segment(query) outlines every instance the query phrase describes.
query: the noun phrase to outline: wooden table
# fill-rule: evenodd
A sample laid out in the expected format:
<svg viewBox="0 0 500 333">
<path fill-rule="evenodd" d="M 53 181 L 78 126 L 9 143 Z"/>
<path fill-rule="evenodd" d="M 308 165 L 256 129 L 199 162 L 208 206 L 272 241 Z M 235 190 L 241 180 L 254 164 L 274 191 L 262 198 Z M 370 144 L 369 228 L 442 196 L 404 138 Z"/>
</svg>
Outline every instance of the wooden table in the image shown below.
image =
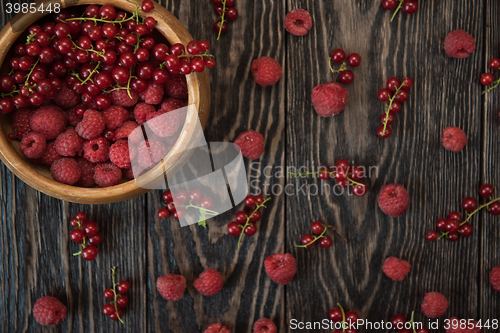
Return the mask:
<svg viewBox="0 0 500 333">
<path fill-rule="evenodd" d="M 28 187 L 2 165 L 1 169 L 0 326 L 3 332 L 202 332 L 208 325 L 221 321 L 234 332 L 252 332 L 252 324 L 261 317 L 271 317 L 280 332 L 289 332 L 289 320 L 320 321 L 337 302 L 371 321 L 389 320 L 397 312 L 426 321 L 419 307 L 426 292 L 441 291 L 451 303 L 443 318 L 499 319 L 500 296 L 488 283 L 488 273 L 498 264 L 500 220 L 483 211 L 473 220 L 474 235 L 455 243 L 444 241 L 429 243 L 423 238 L 426 231 L 434 227 L 435 220 L 459 208 L 463 197 L 476 196 L 478 187 L 488 181 L 500 191 L 498 110 L 500 90 L 484 95 L 478 82 L 490 58 L 498 56 L 500 2 L 493 0 L 422 0 L 417 15 L 398 14 L 393 24 L 389 22 L 392 13 L 381 8 L 379 0 L 238 1 L 239 18 L 229 25 L 229 31 L 217 42 L 211 27 L 216 18 L 209 0 L 161 2 L 179 18 L 197 39 L 209 39 L 219 64 L 210 72 L 212 88 L 212 112 L 205 132 L 207 141 L 232 141 L 242 132 L 252 128 L 265 136 L 266 152 L 248 174 L 264 192 L 289 184 L 321 185 L 320 181 L 311 178 L 296 180 L 274 174 L 279 167 L 332 165 L 341 157 L 365 166 L 378 166 L 379 173 L 368 180 L 369 193 L 363 197 L 303 194 L 273 196 L 255 237 L 247 237 L 238 251 L 236 238 L 227 235 L 226 227 L 237 209 L 209 221 L 207 230 L 196 226 L 181 228 L 176 220 L 159 221 L 155 214 L 162 202 L 159 190 L 128 201 L 109 205 L 86 206 L 55 200 Z M 312 110 L 310 94 L 315 86 L 335 79 L 328 69 L 329 51 L 338 47 L 361 54 L 363 64 L 354 70 L 355 82 L 347 86 L 349 101 L 347 108 L 337 117 L 321 118 Z M 412 77 L 415 83 L 393 127 L 392 137 L 382 141 L 375 134 L 384 105 L 377 100 L 377 92 L 390 76 Z M 98 223 L 105 238 L 93 263 L 71 255 L 79 248 L 69 240 L 69 218 L 81 210 Z M 102 292 L 111 285 L 109 267 L 119 265 L 120 276 L 131 282 L 130 303 L 124 314 L 125 326 L 112 321 L 100 312 L 105 301 Z M 68 306 L 68 316 L 57 328 L 41 328 L 30 315 L 34 301 L 44 295 L 53 295 Z M 274 252 L 289 252 L 297 259 L 298 271 L 293 282 L 284 288 L 270 281 L 264 270 L 263 260 Z M 388 183 L 403 184 L 411 196 L 410 208 L 401 218 L 390 218 L 377 207 L 379 188 Z M 347 244 L 336 235 L 331 249 L 299 249 L 294 247 L 316 219 L 334 226 L 348 239 Z M 254 83 L 250 70 L 252 60 L 262 56 L 274 57 L 283 65 L 284 75 L 275 86 L 262 88 Z M 447 32 L 460 28 L 474 35 L 478 48 L 468 59 L 447 58 L 442 47 Z M 175 303 L 164 300 L 156 290 L 156 278 L 171 272 L 185 275 L 189 287 L 183 299 Z M 208 267 L 221 271 L 226 285 L 216 297 L 202 297 L 191 285 L 198 274 Z M 297 7 L 309 10 L 315 24 L 307 36 L 297 37 L 283 31 L 284 14 Z M 468 144 L 460 154 L 447 151 L 440 145 L 443 128 L 456 125 L 468 133 Z M 413 269 L 403 282 L 393 282 L 382 273 L 382 263 L 389 255 L 409 260 Z M 299 330 L 303 332 L 330 332 L 326 330 Z"/>
</svg>

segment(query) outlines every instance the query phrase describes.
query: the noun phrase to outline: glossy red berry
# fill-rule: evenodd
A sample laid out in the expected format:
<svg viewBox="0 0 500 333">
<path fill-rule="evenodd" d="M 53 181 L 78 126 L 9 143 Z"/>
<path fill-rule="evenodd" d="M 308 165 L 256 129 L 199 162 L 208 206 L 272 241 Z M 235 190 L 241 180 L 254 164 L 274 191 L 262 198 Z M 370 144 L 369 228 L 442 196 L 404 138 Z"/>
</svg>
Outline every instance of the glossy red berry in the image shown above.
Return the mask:
<svg viewBox="0 0 500 333">
<path fill-rule="evenodd" d="M 173 197 L 171 191 L 167 190 L 163 192 L 162 197 L 164 201 L 168 203 L 173 201 Z"/>
<path fill-rule="evenodd" d="M 113 313 L 109 315 L 109 318 L 115 321 L 119 320 L 118 319 L 118 318 L 122 318 L 123 313 L 122 309 L 118 308 L 118 311 L 113 311 Z"/>
<path fill-rule="evenodd" d="M 409 15 L 416 13 L 418 9 L 418 2 L 415 0 L 405 0 L 402 7 L 402 11 L 407 14 L 411 14 Z"/>
<path fill-rule="evenodd" d="M 329 169 L 325 167 L 321 167 L 318 172 L 318 178 L 323 179 L 321 180 L 326 180 L 330 178 L 330 171 Z"/>
<path fill-rule="evenodd" d="M 98 226 L 96 222 L 89 220 L 83 221 L 82 228 L 86 235 L 91 236 L 95 235 L 98 231 Z"/>
<path fill-rule="evenodd" d="M 449 213 L 447 218 L 448 220 L 452 219 L 450 220 L 455 220 L 459 222 L 459 224 L 462 220 L 462 217 L 460 213 L 455 211 L 454 211 L 450 213 Z"/>
<path fill-rule="evenodd" d="M 400 314 L 396 314 L 391 318 L 391 322 L 393 327 L 393 329 L 403 329 L 406 322 L 406 318 L 404 315 Z"/>
<path fill-rule="evenodd" d="M 253 223 L 248 223 L 244 231 L 245 235 L 249 236 L 253 236 L 257 231 L 257 226 Z"/>
<path fill-rule="evenodd" d="M 83 243 L 83 239 L 85 236 L 85 234 L 83 230 L 79 229 L 72 229 L 70 233 L 70 239 L 74 242 L 78 244 L 82 244 Z"/>
<path fill-rule="evenodd" d="M 462 202 L 462 208 L 466 211 L 470 213 L 477 209 L 478 204 L 477 203 L 476 199 L 475 199 L 471 197 L 466 197 Z"/>
<path fill-rule="evenodd" d="M 331 247 L 333 243 L 332 239 L 328 236 L 323 236 L 319 241 L 320 248 L 321 247 L 326 249 Z"/>
<path fill-rule="evenodd" d="M 201 201 L 202 195 L 200 191 L 195 189 L 189 192 L 189 200 L 193 203 L 199 203 Z"/>
<path fill-rule="evenodd" d="M 455 220 L 447 220 L 446 225 L 446 231 L 450 232 L 448 233 L 453 233 L 457 232 L 460 226 L 458 222 Z"/>
<path fill-rule="evenodd" d="M 129 282 L 125 281 L 121 281 L 117 286 L 117 288 L 116 288 L 119 293 L 125 293 L 130 289 L 130 285 Z"/>
<path fill-rule="evenodd" d="M 384 125 L 380 125 L 377 129 L 377 134 L 380 138 L 384 139 L 390 137 L 390 136 L 392 133 L 391 128 L 388 126 L 387 125 L 384 132 Z"/>
<path fill-rule="evenodd" d="M 387 80 L 386 85 L 387 89 L 388 89 L 393 92 L 394 92 L 399 88 L 401 84 L 400 80 L 394 77 L 392 77 Z"/>
<path fill-rule="evenodd" d="M 344 84 L 349 84 L 353 82 L 354 80 L 354 73 L 350 70 L 344 70 L 346 71 L 342 71 L 339 76 L 339 81 Z"/>
<path fill-rule="evenodd" d="M 109 303 L 107 304 L 105 304 L 102 309 L 104 315 L 109 316 L 114 313 L 115 313 L 115 308 L 113 304 Z"/>
<path fill-rule="evenodd" d="M 354 195 L 359 197 L 364 196 L 367 192 L 367 187 L 366 183 L 362 181 L 358 181 L 359 184 L 354 184 L 352 190 Z"/>
<path fill-rule="evenodd" d="M 489 64 L 490 69 L 495 70 L 496 70 L 500 69 L 500 58 L 492 58 L 489 62 L 488 66 Z"/>
<path fill-rule="evenodd" d="M 261 205 L 263 204 L 265 200 L 263 196 L 261 195 L 255 195 L 257 196 L 253 196 L 255 197 L 255 201 L 257 205 Z"/>
<path fill-rule="evenodd" d="M 337 63 L 341 63 L 345 60 L 346 56 L 346 54 L 344 50 L 340 49 L 335 49 L 331 54 L 331 58 L 333 62 Z"/>
<path fill-rule="evenodd" d="M 244 211 L 241 211 L 236 214 L 236 220 L 238 223 L 245 224 L 247 222 L 248 214 L 248 213 Z"/>
<path fill-rule="evenodd" d="M 143 12 L 147 13 L 152 11 L 154 7 L 154 4 L 152 0 L 143 0 L 141 8 Z"/>
<path fill-rule="evenodd" d="M 409 96 L 409 92 L 407 90 L 403 89 L 402 89 L 396 94 L 395 99 L 396 101 L 402 103 L 408 100 Z"/>
<path fill-rule="evenodd" d="M 431 241 L 436 241 L 438 237 L 438 233 L 434 230 L 431 230 L 426 233 L 426 238 L 427 240 L 433 242 Z"/>
<path fill-rule="evenodd" d="M 401 103 L 395 100 L 392 103 L 391 107 L 390 108 L 390 112 L 395 113 L 397 113 L 401 111 L 402 107 Z"/>
<path fill-rule="evenodd" d="M 354 68 L 359 66 L 361 62 L 361 58 L 360 58 L 359 54 L 355 53 L 351 53 L 347 58 L 347 62 L 349 66 Z"/>
<path fill-rule="evenodd" d="M 199 206 L 208 210 L 211 210 L 213 206 L 213 202 L 211 198 L 209 197 L 204 197 L 200 199 L 200 203 Z"/>
<path fill-rule="evenodd" d="M 235 7 L 231 7 L 227 9 L 225 14 L 225 18 L 230 21 L 236 20 L 238 16 L 238 11 Z"/>
<path fill-rule="evenodd" d="M 389 114 L 383 113 L 381 116 L 381 122 L 383 123 L 387 122 L 387 125 L 390 125 L 394 123 L 395 119 L 395 114 L 391 112 L 387 113 Z"/>
<path fill-rule="evenodd" d="M 255 197 L 252 195 L 247 195 L 249 196 L 245 197 L 244 201 L 246 206 L 251 208 L 255 207 L 256 203 L 255 202 Z"/>
<path fill-rule="evenodd" d="M 437 229 L 441 231 L 446 231 L 447 229 L 447 220 L 443 218 L 441 218 L 437 220 L 436 225 Z"/>
<path fill-rule="evenodd" d="M 398 4 L 398 1 L 396 0 L 382 0 L 382 5 L 384 9 L 388 10 L 392 10 L 396 8 Z"/>
<path fill-rule="evenodd" d="M 465 223 L 459 227 L 458 232 L 462 237 L 468 237 L 472 235 L 473 229 L 471 224 L 469 223 Z"/>
<path fill-rule="evenodd" d="M 498 201 L 496 201 L 492 203 L 488 206 L 488 209 L 489 213 L 495 216 L 496 216 L 500 215 L 500 202 Z"/>
<path fill-rule="evenodd" d="M 127 296 L 121 295 L 122 296 L 117 296 L 116 300 L 116 304 L 119 308 L 123 308 L 127 306 L 128 304 L 128 300 Z"/>
<path fill-rule="evenodd" d="M 321 222 L 317 221 L 316 221 L 311 224 L 311 228 L 313 232 L 315 235 L 319 235 L 323 232 L 325 228 L 324 226 Z"/>
<path fill-rule="evenodd" d="M 99 245 L 102 242 L 103 238 L 102 234 L 98 232 L 92 236 L 91 235 L 88 239 L 89 243 L 95 246 Z"/>
<path fill-rule="evenodd" d="M 82 256 L 85 260 L 90 261 L 94 260 L 97 256 L 98 255 L 98 251 L 96 247 L 92 245 L 88 245 L 83 249 L 82 250 Z"/>
<path fill-rule="evenodd" d="M 412 78 L 408 77 L 406 78 L 404 78 L 402 84 L 402 89 L 407 90 L 408 90 L 413 86 L 413 82 Z"/>
<path fill-rule="evenodd" d="M 383 102 L 388 102 L 391 96 L 391 91 L 389 89 L 385 88 L 379 90 L 378 95 L 378 99 Z"/>
<path fill-rule="evenodd" d="M 334 308 L 329 311 L 329 319 L 334 322 L 341 322 L 343 319 L 343 314 L 341 309 L 339 308 Z"/>
<path fill-rule="evenodd" d="M 256 222 L 260 221 L 261 217 L 262 216 L 260 211 L 259 210 L 255 210 L 251 215 L 250 220 L 252 222 Z"/>
<path fill-rule="evenodd" d="M 301 244 L 304 245 L 310 244 L 306 247 L 308 248 L 312 248 L 315 245 L 314 238 L 315 237 L 310 234 L 305 234 L 301 239 Z"/>
<path fill-rule="evenodd" d="M 484 198 L 488 198 L 492 196 L 493 196 L 494 192 L 495 192 L 494 187 L 490 184 L 483 184 L 479 189 L 479 195 Z"/>
<path fill-rule="evenodd" d="M 232 236 L 238 236 L 241 234 L 242 228 L 238 222 L 234 221 L 232 222 L 230 222 L 227 227 L 228 233 Z"/>
<path fill-rule="evenodd" d="M 186 50 L 189 54 L 194 55 L 195 55 L 199 54 L 201 50 L 201 46 L 199 42 L 195 40 L 191 40 L 186 46 Z"/>
<path fill-rule="evenodd" d="M 164 208 L 161 208 L 158 212 L 157 214 L 159 219 L 162 220 L 164 220 L 168 218 L 170 214 L 168 210 Z"/>
<path fill-rule="evenodd" d="M 455 242 L 459 239 L 459 235 L 458 232 L 454 232 L 456 233 L 450 233 L 447 235 L 447 239 L 451 242 Z"/>
<path fill-rule="evenodd" d="M 167 203 L 167 208 L 171 213 L 175 213 L 176 212 L 176 208 L 174 202 L 172 201 Z"/>
<path fill-rule="evenodd" d="M 495 80 L 495 78 L 493 74 L 491 73 L 485 73 L 481 75 L 480 82 L 483 86 L 488 86 L 492 84 Z"/>
<path fill-rule="evenodd" d="M 359 314 L 355 311 L 349 311 L 345 313 L 345 317 L 347 322 L 350 323 L 356 324 L 356 323 L 359 318 Z"/>
<path fill-rule="evenodd" d="M 227 32 L 228 27 L 227 22 L 223 22 L 221 25 L 221 20 L 219 19 L 214 23 L 213 28 L 214 32 L 219 33 L 219 29 L 220 30 L 220 34 L 223 34 Z"/>
<path fill-rule="evenodd" d="M 107 299 L 114 299 L 114 291 L 111 289 L 109 288 L 104 291 L 104 297 Z"/>
</svg>

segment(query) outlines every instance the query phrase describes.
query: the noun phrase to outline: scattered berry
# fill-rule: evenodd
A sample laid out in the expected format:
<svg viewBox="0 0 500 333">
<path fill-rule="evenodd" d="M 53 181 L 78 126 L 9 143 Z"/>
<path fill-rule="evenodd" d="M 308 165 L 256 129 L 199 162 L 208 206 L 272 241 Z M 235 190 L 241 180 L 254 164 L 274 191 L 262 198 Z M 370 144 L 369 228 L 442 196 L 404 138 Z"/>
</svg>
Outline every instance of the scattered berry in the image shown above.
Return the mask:
<svg viewBox="0 0 500 333">
<path fill-rule="evenodd" d="M 444 41 L 444 49 L 446 53 L 449 57 L 458 58 L 467 58 L 471 53 L 475 51 L 476 45 L 474 38 L 469 34 L 463 30 L 457 28 L 457 30 L 450 32 L 446 37 Z"/>
<path fill-rule="evenodd" d="M 255 322 L 253 326 L 253 333 L 277 333 L 277 329 L 275 325 L 270 319 L 266 318 L 262 318 Z"/>
<path fill-rule="evenodd" d="M 267 257 L 264 262 L 265 268 L 267 274 L 274 282 L 279 284 L 286 285 L 290 283 L 295 275 L 297 270 L 296 266 L 295 259 L 291 254 L 285 254 L 277 253 Z"/>
<path fill-rule="evenodd" d="M 394 184 L 389 184 L 384 186 L 381 190 L 379 195 L 378 202 L 379 206 L 384 213 L 392 217 L 398 217 L 404 214 L 407 209 L 409 204 L 410 198 L 407 192 L 402 185 Z"/>
<path fill-rule="evenodd" d="M 285 16 L 284 25 L 286 30 L 292 34 L 298 36 L 302 36 L 307 34 L 312 27 L 312 19 L 310 15 L 306 10 L 302 9 L 296 9 L 291 11 Z"/>
<path fill-rule="evenodd" d="M 254 79 L 256 83 L 263 87 L 273 85 L 281 78 L 282 74 L 282 69 L 279 63 L 275 59 L 268 57 L 262 57 L 257 59 L 252 62 L 251 71 Z"/>
<path fill-rule="evenodd" d="M 319 86 L 317 86 L 314 88 L 311 96 L 313 105 L 315 110 L 320 116 L 327 117 L 338 114 L 343 111 L 348 101 L 348 93 L 344 86 L 338 83 L 334 82 L 329 82 Z"/>
<path fill-rule="evenodd" d="M 212 296 L 218 293 L 222 289 L 223 285 L 223 280 L 222 275 L 218 272 L 212 269 L 209 269 L 200 274 L 200 275 L 193 283 L 193 285 L 202 295 L 207 296 Z"/>
<path fill-rule="evenodd" d="M 390 257 L 385 260 L 383 267 L 383 272 L 390 278 L 394 281 L 402 281 L 410 271 L 411 265 L 407 261 L 394 257 Z"/>
<path fill-rule="evenodd" d="M 66 316 L 67 314 L 67 308 L 57 299 L 53 297 L 49 296 L 45 296 L 38 299 L 35 303 L 33 309 L 33 315 L 35 320 L 40 324 L 46 326 L 59 325 Z"/>
<path fill-rule="evenodd" d="M 166 299 L 174 302 L 182 299 L 186 288 L 186 279 L 181 275 L 169 274 L 162 277 L 157 278 L 157 289 L 160 294 Z"/>
<path fill-rule="evenodd" d="M 250 130 L 240 134 L 233 144 L 237 145 L 240 148 L 242 155 L 252 160 L 254 160 L 260 157 L 264 151 L 264 139 L 263 135 L 252 130 Z"/>
<path fill-rule="evenodd" d="M 444 295 L 437 292 L 430 292 L 425 295 L 423 302 L 421 306 L 423 314 L 430 318 L 437 318 L 443 315 L 446 311 L 448 307 L 448 302 Z"/>
<path fill-rule="evenodd" d="M 443 132 L 442 144 L 445 149 L 455 152 L 459 152 L 466 146 L 467 142 L 467 137 L 464 131 L 456 127 L 447 127 Z"/>
</svg>

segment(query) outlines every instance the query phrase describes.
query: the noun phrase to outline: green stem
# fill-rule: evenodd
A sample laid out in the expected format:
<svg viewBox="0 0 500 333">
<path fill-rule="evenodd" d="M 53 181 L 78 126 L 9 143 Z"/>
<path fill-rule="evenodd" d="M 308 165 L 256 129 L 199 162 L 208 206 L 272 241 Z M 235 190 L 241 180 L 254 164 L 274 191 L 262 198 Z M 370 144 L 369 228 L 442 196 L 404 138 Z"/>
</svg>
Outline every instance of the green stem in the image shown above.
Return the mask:
<svg viewBox="0 0 500 333">
<path fill-rule="evenodd" d="M 262 203 L 262 204 L 256 206 L 256 207 L 248 217 L 247 215 L 247 220 L 245 224 L 243 225 L 242 230 L 239 237 L 238 244 L 238 250 L 240 247 L 241 243 L 244 233 L 245 228 L 249 225 L 250 221 L 250 220 L 256 211 L 258 211 L 261 207 L 267 208 L 264 204 L 272 198 L 266 198 Z"/>
<path fill-rule="evenodd" d="M 85 80 L 81 81 L 81 83 L 82 85 L 88 82 L 88 81 L 92 81 L 93 82 L 91 78 L 93 74 L 99 72 L 97 71 L 100 66 L 100 62 L 101 64 L 100 60 L 96 65 L 95 67 Z M 78 75 L 77 77 L 80 79 Z"/>
<path fill-rule="evenodd" d="M 135 18 L 136 14 L 133 14 L 132 16 L 128 18 L 124 18 L 123 20 L 119 21 L 111 21 L 103 19 L 91 18 L 83 17 L 75 18 L 71 18 L 61 22 L 66 23 L 69 21 L 86 21 L 90 20 L 96 22 L 100 22 L 116 24 L 120 24 L 120 25 L 125 22 L 129 21 Z"/>
<path fill-rule="evenodd" d="M 484 208 L 497 201 L 500 201 L 500 197 L 495 199 L 494 199 L 487 203 L 480 206 L 475 210 L 471 213 L 469 213 L 468 212 L 467 219 L 460 223 L 460 227 L 461 226 L 464 224 L 469 222 L 469 221 L 472 217 L 474 215 L 479 211 Z M 450 233 L 448 232 L 444 232 L 439 236 L 438 240 L 444 237 Z"/>
<path fill-rule="evenodd" d="M 324 229 L 322 233 L 318 236 L 314 236 L 314 240 L 308 243 L 309 244 L 301 245 L 295 245 L 295 247 L 304 248 L 306 248 L 312 244 L 314 244 L 317 240 L 322 238 L 326 232 L 327 231 L 327 227 L 326 225 L 322 225 L 324 226 Z"/>
<path fill-rule="evenodd" d="M 340 68 L 336 70 L 332 68 L 331 60 L 333 59 L 329 58 L 329 66 L 332 73 L 339 73 L 346 70 L 347 69 L 346 62 L 343 62 Z"/>
<path fill-rule="evenodd" d="M 223 25 L 223 24 L 225 21 L 224 16 L 225 18 L 226 6 L 226 0 L 224 0 L 222 1 L 223 7 L 223 11 L 221 16 L 221 21 L 219 25 L 219 30 L 217 40 L 219 40 L 221 33 Z"/>
<path fill-rule="evenodd" d="M 401 8 L 404 0 L 398 0 L 399 2 L 399 4 L 394 13 L 390 21 L 391 22 L 393 21 L 396 15 Z"/>
<path fill-rule="evenodd" d="M 383 130 L 382 135 L 385 135 L 385 133 L 388 123 L 390 110 L 395 99 L 400 90 L 407 84 L 403 81 L 403 83 L 398 87 L 396 87 L 396 91 L 394 93 L 390 98 L 389 101 L 390 102 L 385 112 L 386 117 L 385 118 Z"/>
<path fill-rule="evenodd" d="M 337 304 L 339 307 L 341 311 L 342 315 L 342 328 L 343 328 L 342 332 L 345 332 L 345 328 L 343 324 L 346 320 L 345 319 L 345 312 L 343 308 L 340 303 L 337 303 Z"/>
<path fill-rule="evenodd" d="M 491 86 L 486 90 L 481 93 L 484 94 L 485 94 L 497 88 L 500 84 L 500 77 L 499 79 L 495 81 L 493 85 Z"/>
<path fill-rule="evenodd" d="M 115 266 L 111 268 L 112 274 L 112 282 L 113 286 L 112 291 L 113 289 L 114 298 L 113 302 L 111 302 L 114 306 L 117 317 L 122 324 L 124 324 L 124 322 L 120 316 L 119 316 L 117 304 L 116 302 L 118 295 L 116 291 L 116 286 L 120 283 L 115 283 L 116 268 L 119 266 Z"/>
</svg>

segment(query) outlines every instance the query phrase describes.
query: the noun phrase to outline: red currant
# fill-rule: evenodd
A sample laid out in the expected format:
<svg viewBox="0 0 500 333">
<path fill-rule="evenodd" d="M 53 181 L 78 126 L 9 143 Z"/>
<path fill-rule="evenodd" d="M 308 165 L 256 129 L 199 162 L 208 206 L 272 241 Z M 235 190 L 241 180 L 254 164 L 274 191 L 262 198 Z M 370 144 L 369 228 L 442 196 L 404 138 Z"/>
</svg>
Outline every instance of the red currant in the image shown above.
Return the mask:
<svg viewBox="0 0 500 333">
<path fill-rule="evenodd" d="M 400 86 L 401 85 L 400 80 L 394 77 L 392 77 L 388 79 L 386 85 L 387 89 L 388 89 L 393 92 L 395 92 Z"/>
<path fill-rule="evenodd" d="M 391 112 L 387 113 L 389 114 L 383 113 L 381 116 L 381 121 L 382 123 L 386 123 L 387 121 L 387 125 L 391 125 L 395 120 L 395 114 Z"/>
<path fill-rule="evenodd" d="M 164 208 L 163 208 L 159 210 L 157 214 L 159 219 L 162 220 L 164 220 L 168 218 L 169 216 L 170 215 L 168 210 Z"/>
<path fill-rule="evenodd" d="M 349 84 L 353 82 L 354 80 L 354 73 L 350 70 L 344 70 L 346 71 L 342 71 L 339 76 L 339 81 L 344 84 Z"/>
<path fill-rule="evenodd" d="M 325 228 L 323 224 L 321 222 L 317 221 L 316 221 L 311 224 L 311 228 L 314 234 L 319 235 L 323 232 Z"/>
<path fill-rule="evenodd" d="M 441 231 L 446 231 L 447 229 L 447 220 L 443 218 L 441 218 L 437 220 L 436 225 L 437 229 Z"/>
<path fill-rule="evenodd" d="M 104 297 L 107 299 L 114 299 L 114 291 L 111 289 L 109 288 L 104 291 Z"/>
<path fill-rule="evenodd" d="M 94 234 L 93 236 L 89 237 L 89 243 L 95 246 L 99 245 L 102 241 L 103 239 L 102 234 L 98 232 L 99 233 Z"/>
<path fill-rule="evenodd" d="M 391 96 L 391 91 L 389 89 L 385 88 L 379 90 L 378 95 L 378 99 L 383 102 L 388 102 Z"/>
<path fill-rule="evenodd" d="M 346 54 L 344 50 L 340 49 L 335 49 L 331 54 L 331 58 L 333 62 L 337 63 L 341 63 L 345 60 L 346 56 Z"/>
<path fill-rule="evenodd" d="M 398 1 L 396 0 L 382 0 L 382 5 L 384 9 L 388 10 L 392 10 L 396 8 L 398 4 Z"/>
<path fill-rule="evenodd" d="M 387 125 L 384 132 L 384 125 L 380 125 L 377 129 L 377 134 L 380 138 L 384 139 L 390 137 L 390 136 L 392 133 L 391 128 L 388 126 Z"/>
<path fill-rule="evenodd" d="M 92 245 L 88 245 L 83 249 L 82 250 L 82 256 L 85 260 L 90 261 L 94 260 L 97 256 L 98 255 L 98 251 L 96 247 Z"/>
<path fill-rule="evenodd" d="M 407 90 L 409 90 L 413 85 L 413 80 L 409 77 L 405 78 L 404 77 L 402 84 L 402 89 Z"/>
<path fill-rule="evenodd" d="M 396 94 L 395 99 L 395 100 L 401 103 L 402 103 L 408 100 L 409 96 L 409 94 L 407 90 L 402 89 Z"/>
<path fill-rule="evenodd" d="M 154 7 L 154 4 L 152 0 L 143 0 L 141 8 L 143 12 L 147 13 L 152 11 Z"/>
<path fill-rule="evenodd" d="M 122 294 L 127 292 L 130 288 L 130 286 L 129 282 L 125 281 L 121 281 L 117 286 L 117 291 Z"/>
<path fill-rule="evenodd" d="M 86 235 L 91 236 L 95 235 L 98 231 L 98 226 L 96 222 L 89 220 L 83 221 L 82 228 Z"/>
<path fill-rule="evenodd" d="M 244 201 L 246 206 L 251 208 L 255 207 L 256 203 L 255 202 L 255 197 L 251 195 L 247 195 L 249 196 L 245 197 Z"/>
<path fill-rule="evenodd" d="M 79 229 L 72 229 L 70 233 L 70 239 L 74 242 L 78 244 L 82 244 L 83 243 L 83 239 L 85 236 L 85 234 L 83 230 Z"/>
<path fill-rule="evenodd" d="M 191 69 L 195 72 L 203 72 L 203 71 L 205 68 L 205 63 L 203 59 L 201 58 L 195 58 L 191 60 Z"/>
<path fill-rule="evenodd" d="M 264 202 L 265 201 L 263 196 L 261 195 L 255 195 L 257 196 L 253 196 L 255 197 L 255 201 L 258 206 L 259 204 L 259 206 L 263 204 Z"/>
<path fill-rule="evenodd" d="M 474 211 L 477 207 L 478 205 L 476 199 L 475 199 L 471 197 L 466 197 L 462 202 L 462 208 L 466 211 L 470 213 Z"/>
<path fill-rule="evenodd" d="M 201 201 L 202 195 L 200 191 L 195 189 L 189 192 L 189 200 L 194 203 L 199 203 Z"/>
<path fill-rule="evenodd" d="M 244 211 L 241 211 L 236 214 L 236 221 L 239 223 L 243 224 L 247 222 L 248 214 L 248 213 Z"/>
<path fill-rule="evenodd" d="M 117 307 L 122 308 L 126 307 L 128 304 L 128 298 L 126 296 L 122 295 L 121 295 L 116 298 L 116 303 Z"/>
<path fill-rule="evenodd" d="M 257 231 L 257 226 L 253 223 L 248 223 L 244 231 L 245 235 L 249 236 L 253 236 Z"/>
<path fill-rule="evenodd" d="M 495 216 L 496 216 L 500 215 L 500 202 L 498 201 L 496 201 L 492 203 L 488 206 L 488 209 L 489 213 Z"/>
<path fill-rule="evenodd" d="M 109 318 L 115 321 L 117 321 L 119 316 L 121 319 L 122 317 L 123 312 L 119 307 L 117 312 L 115 311 L 109 315 Z"/>
<path fill-rule="evenodd" d="M 242 228 L 238 222 L 234 221 L 232 222 L 230 222 L 227 227 L 228 233 L 232 236 L 238 236 L 241 234 Z"/>
<path fill-rule="evenodd" d="M 447 239 L 451 242 L 455 242 L 459 239 L 459 235 L 456 231 L 455 233 L 450 233 L 447 235 Z"/>
<path fill-rule="evenodd" d="M 355 68 L 353 67 L 357 67 L 360 65 L 361 59 L 359 55 L 360 54 L 355 53 L 351 53 L 347 58 L 347 62 L 349 66 Z"/>
<path fill-rule="evenodd" d="M 332 239 L 328 236 L 323 236 L 319 241 L 320 248 L 321 247 L 326 249 L 331 247 L 333 243 Z"/>
<path fill-rule="evenodd" d="M 228 27 L 227 22 L 223 22 L 221 25 L 221 20 L 219 19 L 214 23 L 213 28 L 214 32 L 219 33 L 219 29 L 220 30 L 220 34 L 223 34 L 227 32 Z"/>
<path fill-rule="evenodd" d="M 484 86 L 488 86 L 492 84 L 494 82 L 495 78 L 493 74 L 491 73 L 483 73 L 480 79 L 480 83 Z"/>
<path fill-rule="evenodd" d="M 115 312 L 115 308 L 113 304 L 109 303 L 104 305 L 102 310 L 105 315 L 108 316 L 109 316 Z"/>
<path fill-rule="evenodd" d="M 334 308 L 329 311 L 329 319 L 334 322 L 341 322 L 343 319 L 343 314 L 341 309 L 339 308 Z"/>
<path fill-rule="evenodd" d="M 236 20 L 236 19 L 238 16 L 238 11 L 235 7 L 231 7 L 226 10 L 225 17 L 230 21 Z"/>
<path fill-rule="evenodd" d="M 323 179 L 321 180 L 326 180 L 330 178 L 330 171 L 329 169 L 325 167 L 321 167 L 318 172 L 318 178 Z"/>
<path fill-rule="evenodd" d="M 458 230 L 459 234 L 463 237 L 468 237 L 472 235 L 473 229 L 471 224 L 469 223 L 464 223 L 464 224 L 460 226 Z"/>
<path fill-rule="evenodd" d="M 397 113 L 401 111 L 402 107 L 401 103 L 397 101 L 394 100 L 392 103 L 392 104 L 390 108 L 390 112 L 395 113 Z"/>
<path fill-rule="evenodd" d="M 489 61 L 489 65 L 490 69 L 495 70 L 496 70 L 500 69 L 500 58 L 493 58 Z"/>
<path fill-rule="evenodd" d="M 187 44 L 186 49 L 187 52 L 192 55 L 196 55 L 200 53 L 201 49 L 201 46 L 199 42 L 195 40 L 192 40 Z"/>
<path fill-rule="evenodd" d="M 490 184 L 483 184 L 479 189 L 479 195 L 484 198 L 488 198 L 492 196 L 493 196 L 494 192 L 495 192 L 494 187 Z"/>
<path fill-rule="evenodd" d="M 457 232 L 460 226 L 458 222 L 455 220 L 447 220 L 446 225 L 446 231 L 450 232 L 448 233 L 453 233 Z"/>
<path fill-rule="evenodd" d="M 200 199 L 200 207 L 204 208 L 208 210 L 211 210 L 213 206 L 213 202 L 211 198 L 209 197 L 204 197 Z"/>
<path fill-rule="evenodd" d="M 301 244 L 304 245 L 310 244 L 306 247 L 308 248 L 312 248 L 315 245 L 314 238 L 311 234 L 305 234 L 301 239 Z"/>
<path fill-rule="evenodd" d="M 259 210 L 255 210 L 251 216 L 250 221 L 253 222 L 257 222 L 261 219 L 261 215 L 262 216 L 260 211 Z"/>
<path fill-rule="evenodd" d="M 426 238 L 427 240 L 433 242 L 431 241 L 436 241 L 438 237 L 438 233 L 434 230 L 431 230 L 426 233 Z"/>
<path fill-rule="evenodd" d="M 405 0 L 402 7 L 402 11 L 407 14 L 413 14 L 417 12 L 418 8 L 418 2 L 415 0 Z"/>
<path fill-rule="evenodd" d="M 172 191 L 167 190 L 163 192 L 162 197 L 164 201 L 168 203 L 173 202 L 173 196 L 171 192 Z"/>
<path fill-rule="evenodd" d="M 455 211 L 454 211 L 450 213 L 449 213 L 447 218 L 448 220 L 452 219 L 450 220 L 455 220 L 459 222 L 459 224 L 462 220 L 462 217 L 460 213 Z"/>
<path fill-rule="evenodd" d="M 358 184 L 354 184 L 352 190 L 354 195 L 360 197 L 365 195 L 367 191 L 367 187 L 366 183 L 362 181 L 357 181 L 360 183 Z"/>
<path fill-rule="evenodd" d="M 406 322 L 406 318 L 404 315 L 400 314 L 397 314 L 392 317 L 391 322 L 394 329 L 403 329 Z"/>
</svg>

